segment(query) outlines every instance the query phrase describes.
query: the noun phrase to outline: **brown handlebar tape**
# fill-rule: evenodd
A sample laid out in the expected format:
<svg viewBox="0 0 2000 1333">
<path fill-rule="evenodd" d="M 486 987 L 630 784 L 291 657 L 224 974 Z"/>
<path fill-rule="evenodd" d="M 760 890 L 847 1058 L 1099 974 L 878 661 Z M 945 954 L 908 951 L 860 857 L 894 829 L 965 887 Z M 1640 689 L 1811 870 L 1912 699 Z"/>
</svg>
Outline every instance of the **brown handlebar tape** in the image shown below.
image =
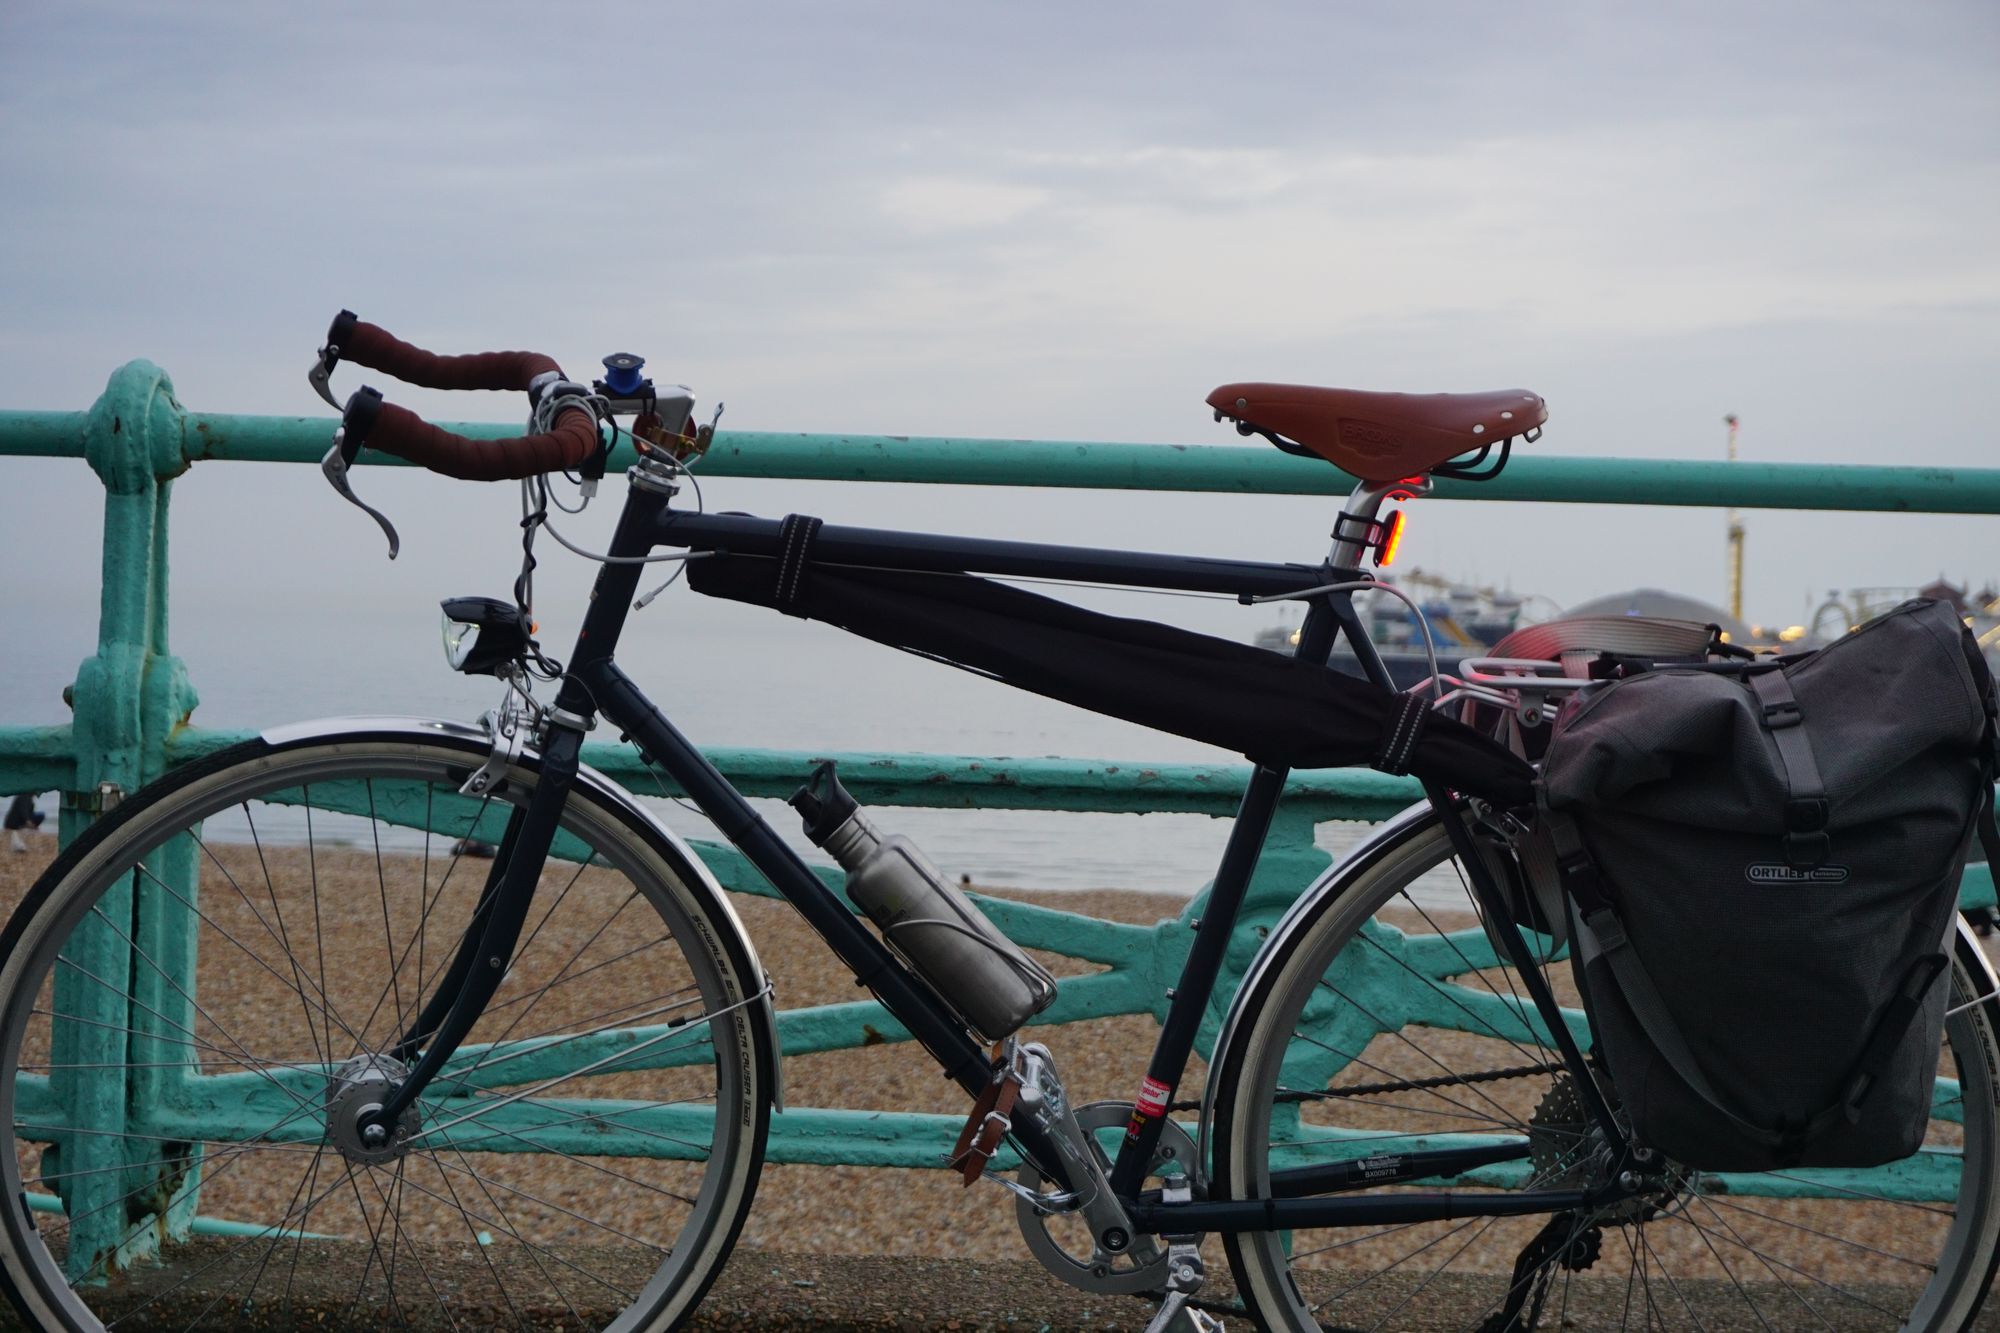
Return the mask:
<svg viewBox="0 0 2000 1333">
<path fill-rule="evenodd" d="M 400 340 L 374 324 L 356 320 L 340 352 L 341 358 L 421 387 L 444 389 L 527 390 L 535 376 L 561 370 L 553 359 L 540 353 L 512 351 L 453 356 L 439 355 Z"/>
<path fill-rule="evenodd" d="M 496 439 L 473 439 L 433 426 L 408 410 L 384 402 L 366 444 L 451 477 L 469 480 L 507 480 L 578 468 L 600 447 L 595 415 L 583 405 L 560 412 L 551 431 L 519 437 Z"/>
</svg>

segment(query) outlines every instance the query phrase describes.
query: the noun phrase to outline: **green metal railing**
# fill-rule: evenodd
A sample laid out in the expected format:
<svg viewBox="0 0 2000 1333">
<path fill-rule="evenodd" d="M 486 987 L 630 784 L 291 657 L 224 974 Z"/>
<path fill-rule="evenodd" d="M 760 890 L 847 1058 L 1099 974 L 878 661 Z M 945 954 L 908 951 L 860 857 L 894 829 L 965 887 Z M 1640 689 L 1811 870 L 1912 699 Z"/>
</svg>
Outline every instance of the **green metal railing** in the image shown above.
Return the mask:
<svg viewBox="0 0 2000 1333">
<path fill-rule="evenodd" d="M 173 483 L 199 461 L 318 461 L 332 429 L 328 419 L 187 413 L 157 366 L 135 361 L 115 371 L 103 396 L 86 412 L 0 411 L 0 454 L 84 458 L 106 490 L 99 645 L 67 695 L 74 714 L 69 724 L 0 726 L 0 793 L 60 790 L 62 840 L 75 838 L 112 798 L 129 793 L 171 767 L 243 738 L 189 725 L 197 697 L 168 640 L 169 504 Z M 731 433 L 718 435 L 704 475 L 971 484 L 1056 486 L 1274 494 L 1344 495 L 1349 483 L 1332 467 L 1258 448 Z M 1440 482 L 1436 494 L 1444 498 L 2000 514 L 2000 471 L 1520 457 L 1492 483 Z M 1015 808 L 1083 812 L 1185 812 L 1232 815 L 1250 770 L 1242 765 L 1118 765 L 1083 759 L 1016 760 L 900 754 L 842 754 L 843 777 L 861 800 L 878 805 Z M 1198 893 L 1179 916 L 1147 927 L 1098 921 L 1028 904 L 987 899 L 983 905 L 1015 941 L 1097 964 L 1104 970 L 1066 981 L 1044 1024 L 1131 1013 L 1161 1015 L 1203 902 Z M 1380 820 L 1418 797 L 1414 782 L 1364 770 L 1295 775 L 1289 783 L 1200 1042 L 1206 1055 L 1230 995 L 1268 926 L 1331 861 L 1312 836 L 1326 820 Z M 770 1158 L 783 1162 L 934 1166 L 957 1129 L 957 1118 L 791 1107 L 774 1124 Z M 876 1003 L 860 1002 L 782 1011 L 778 1025 L 786 1055 L 907 1039 Z M 820 754 L 719 749 L 710 756 L 747 795 L 785 795 Z M 697 847 L 729 890 L 771 895 L 764 880 L 728 846 Z M 651 780 L 629 748 L 587 746 L 584 759 L 628 784 Z M 84 1092 L 65 1113 L 121 1122 L 126 1109 Z M 1976 867 L 1963 885 L 1967 903 L 1993 903 L 1992 879 Z M 468 435 L 505 435 L 514 428 L 457 424 Z M 1476 929 L 1464 941 L 1471 957 L 1490 956 Z"/>
</svg>

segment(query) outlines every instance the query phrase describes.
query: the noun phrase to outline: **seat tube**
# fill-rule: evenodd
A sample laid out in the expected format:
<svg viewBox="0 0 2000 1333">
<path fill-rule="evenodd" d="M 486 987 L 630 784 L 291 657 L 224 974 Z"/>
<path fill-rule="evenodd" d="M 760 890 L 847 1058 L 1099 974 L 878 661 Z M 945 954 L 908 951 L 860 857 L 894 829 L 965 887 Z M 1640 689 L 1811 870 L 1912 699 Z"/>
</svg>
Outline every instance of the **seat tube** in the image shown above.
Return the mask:
<svg viewBox="0 0 2000 1333">
<path fill-rule="evenodd" d="M 1190 952 L 1172 993 L 1170 1004 L 1112 1172 L 1112 1190 L 1122 1198 L 1133 1198 L 1141 1185 L 1220 972 L 1231 937 L 1289 773 L 1289 769 L 1259 764 L 1253 771 L 1242 798 Z M 1313 599 L 1301 628 L 1296 656 L 1317 666 L 1326 665 L 1340 624 L 1333 604 L 1346 606 L 1348 593 Z"/>
</svg>

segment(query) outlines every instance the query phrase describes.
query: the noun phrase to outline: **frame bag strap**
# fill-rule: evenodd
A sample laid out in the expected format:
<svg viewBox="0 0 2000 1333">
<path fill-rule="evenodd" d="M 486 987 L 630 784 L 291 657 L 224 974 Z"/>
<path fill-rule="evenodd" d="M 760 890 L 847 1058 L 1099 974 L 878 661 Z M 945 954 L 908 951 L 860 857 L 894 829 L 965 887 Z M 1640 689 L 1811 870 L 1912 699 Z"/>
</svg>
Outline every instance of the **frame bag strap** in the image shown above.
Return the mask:
<svg viewBox="0 0 2000 1333">
<path fill-rule="evenodd" d="M 781 521 L 779 562 L 775 584 L 777 609 L 788 615 L 804 619 L 808 613 L 795 608 L 813 542 L 824 522 L 816 517 L 791 514 Z"/>
<path fill-rule="evenodd" d="M 1749 683 L 1761 706 L 1760 723 L 1774 740 L 1787 785 L 1786 830 L 1783 841 L 1786 862 L 1794 870 L 1812 870 L 1825 863 L 1831 853 L 1827 828 L 1829 813 L 1825 789 L 1804 724 L 1804 716 L 1782 667 L 1749 676 Z"/>
<path fill-rule="evenodd" d="M 1382 772 L 1394 775 L 1406 775 L 1431 711 L 1428 701 L 1419 693 L 1407 693 L 1400 696 L 1400 705 L 1388 720 L 1371 766 Z"/>
</svg>

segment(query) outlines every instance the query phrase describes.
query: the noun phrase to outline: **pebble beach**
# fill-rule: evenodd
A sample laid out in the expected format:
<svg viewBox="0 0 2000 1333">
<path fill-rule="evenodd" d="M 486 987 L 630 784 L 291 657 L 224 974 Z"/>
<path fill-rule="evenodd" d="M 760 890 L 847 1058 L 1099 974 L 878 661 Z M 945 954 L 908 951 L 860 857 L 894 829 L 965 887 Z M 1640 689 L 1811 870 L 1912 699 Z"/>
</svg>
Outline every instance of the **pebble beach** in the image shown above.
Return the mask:
<svg viewBox="0 0 2000 1333">
<path fill-rule="evenodd" d="M 884 1256 L 909 1260 L 910 1301 L 919 1290 L 953 1291 L 955 1266 L 969 1257 L 992 1267 L 987 1290 L 1016 1294 L 1020 1311 L 1041 1310 L 1061 1292 L 1013 1263 L 1026 1259 L 1012 1201 L 991 1183 L 964 1189 L 951 1171 L 767 1164 L 734 1261 L 703 1322 L 756 1323 L 761 1303 L 881 1298 L 881 1292 L 817 1293 L 817 1283 Z M 963 1114 L 965 1102 L 920 1050 L 905 1042 L 787 1058 L 782 1078 L 788 1106 Z M 784 902 L 738 896 L 733 899 L 774 981 L 782 1009 L 855 999 L 853 978 Z M 1053 1049 L 1076 1102 L 1130 1098 L 1157 1030 L 1150 1016 L 1098 1019 L 1035 1032 Z M 1146 925 L 1173 914 L 1178 904 L 1161 896 L 1112 891 L 1045 893 L 1000 893 L 1095 917 Z M 53 836 L 34 833 L 27 853 L 0 852 L 0 911 L 11 909 L 55 853 Z M 326 899 L 351 904 L 358 936 L 371 909 L 374 879 L 362 864 L 343 867 L 336 857 L 321 864 Z M 1093 1327 L 1141 1326 L 1137 1301 L 1105 1299 L 1086 1322 Z M 1470 1256 L 1462 1267 L 1502 1273 L 1521 1242 L 1496 1227 L 1488 1257 Z M 1204 1248 L 1219 1299 L 1227 1296 L 1227 1261 L 1213 1237 Z M 1829 1239 L 1824 1267 L 1831 1276 L 1863 1250 Z M 1846 1240 L 1894 1245 L 1894 1235 L 1856 1236 L 1853 1213 L 1843 1213 Z M 1205 1069 L 1197 1059 L 1178 1096 L 1198 1098 Z M 1043 954 L 1039 959 L 1061 976 L 1085 965 Z M 785 1276 L 778 1285 L 759 1284 L 759 1264 L 775 1275 L 811 1271 L 819 1276 Z M 1813 1204 L 1776 1204 L 1811 1226 Z M 973 1326 L 1017 1326 L 1011 1315 L 966 1322 Z M 1363 1247 L 1347 1260 L 1363 1267 L 1372 1259 Z M 1030 1327 L 1052 1322 L 1043 1314 L 1023 1315 Z M 1421 1077 L 1425 1070 L 1406 1064 L 1399 1076 Z M 1852 1276 L 1874 1280 L 1864 1263 Z M 783 1321 L 825 1322 L 786 1314 Z M 1534 1111 L 1529 1101 L 1515 1110 L 1524 1116 Z"/>
</svg>

